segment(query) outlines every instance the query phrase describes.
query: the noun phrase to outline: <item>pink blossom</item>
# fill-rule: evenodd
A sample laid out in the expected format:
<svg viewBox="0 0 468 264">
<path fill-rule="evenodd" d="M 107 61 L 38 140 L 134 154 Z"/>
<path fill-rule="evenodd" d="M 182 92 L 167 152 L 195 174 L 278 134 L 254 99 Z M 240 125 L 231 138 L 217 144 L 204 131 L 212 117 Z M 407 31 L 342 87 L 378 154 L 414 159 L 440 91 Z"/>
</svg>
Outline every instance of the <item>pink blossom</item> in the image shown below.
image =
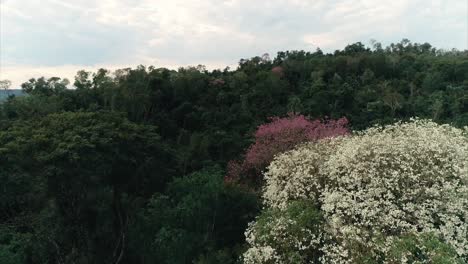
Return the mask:
<svg viewBox="0 0 468 264">
<path fill-rule="evenodd" d="M 349 134 L 348 126 L 348 120 L 344 117 L 337 120 L 310 120 L 302 115 L 291 115 L 283 118 L 276 117 L 270 118 L 272 122 L 260 125 L 254 135 L 255 141 L 247 150 L 245 154 L 245 159 L 241 162 L 237 162 L 235 167 L 233 162 L 228 167 L 228 173 L 227 177 L 232 181 L 236 179 L 241 180 L 241 178 L 257 178 L 249 180 L 256 182 L 261 179 L 261 173 L 272 160 L 275 155 L 292 149 L 298 144 L 305 142 L 318 140 L 323 138 L 340 136 Z"/>
<path fill-rule="evenodd" d="M 275 66 L 277 67 L 273 67 L 271 70 L 271 72 L 275 74 L 280 77 L 283 77 L 284 75 L 284 69 L 280 66 Z"/>
<path fill-rule="evenodd" d="M 224 85 L 225 83 L 225 81 L 224 80 L 220 78 L 217 78 L 211 81 L 210 82 L 211 85 L 215 86 L 220 85 Z"/>
</svg>

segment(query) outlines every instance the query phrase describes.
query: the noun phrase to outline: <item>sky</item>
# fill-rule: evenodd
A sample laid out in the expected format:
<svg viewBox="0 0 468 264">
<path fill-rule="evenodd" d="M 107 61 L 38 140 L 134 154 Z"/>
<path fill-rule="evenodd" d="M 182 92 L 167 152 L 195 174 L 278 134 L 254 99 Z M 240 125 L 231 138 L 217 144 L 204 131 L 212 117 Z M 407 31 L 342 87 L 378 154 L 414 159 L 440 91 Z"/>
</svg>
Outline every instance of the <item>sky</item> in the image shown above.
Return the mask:
<svg viewBox="0 0 468 264">
<path fill-rule="evenodd" d="M 313 51 L 318 47 L 327 52 L 343 48 L 348 44 L 359 41 L 369 45 L 372 38 L 385 45 L 406 38 L 419 43 L 429 42 L 438 48 L 449 49 L 456 48 L 461 50 L 468 49 L 468 0 L 256 0 L 65 0 L 0 0 L 0 80 L 5 79 L 12 81 L 12 89 L 31 78 L 56 76 L 72 80 L 79 69 L 94 71 L 99 68 L 116 69 L 141 65 L 172 68 L 201 64 L 210 69 L 230 67 L 235 68 L 239 60 L 268 53 L 274 57 L 278 51 L 293 50 L 304 50 Z"/>
</svg>

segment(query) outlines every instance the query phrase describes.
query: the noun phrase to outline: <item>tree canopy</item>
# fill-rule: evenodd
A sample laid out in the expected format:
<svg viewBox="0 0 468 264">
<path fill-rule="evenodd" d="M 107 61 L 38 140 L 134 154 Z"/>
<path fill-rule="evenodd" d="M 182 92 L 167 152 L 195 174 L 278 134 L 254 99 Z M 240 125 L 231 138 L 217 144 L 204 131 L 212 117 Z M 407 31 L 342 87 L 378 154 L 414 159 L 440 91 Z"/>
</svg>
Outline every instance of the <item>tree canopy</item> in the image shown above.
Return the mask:
<svg viewBox="0 0 468 264">
<path fill-rule="evenodd" d="M 386 125 L 416 117 L 433 120 L 434 124 L 450 124 L 454 129 L 468 126 L 468 51 L 439 50 L 427 43 L 414 43 L 404 40 L 384 47 L 376 41 L 369 47 L 358 41 L 332 53 L 301 51 L 282 51 L 271 57 L 267 54 L 240 60 L 237 68 L 208 70 L 202 65 L 174 70 L 152 66 L 120 69 L 115 71 L 100 69 L 95 72 L 79 71 L 72 81 L 58 77 L 30 79 L 22 85 L 22 94 L 8 90 L 9 82 L 0 81 L 0 263 L 238 263 L 252 244 L 274 239 L 264 232 L 283 227 L 278 219 L 292 219 L 296 222 L 284 226 L 289 232 L 278 241 L 302 239 L 314 244 L 314 240 L 300 229 L 304 224 L 312 234 L 319 234 L 328 216 L 343 213 L 337 209 L 323 212 L 313 203 L 320 203 L 320 196 L 307 197 L 311 204 L 295 199 L 320 187 L 323 182 L 301 178 L 302 169 L 317 169 L 313 164 L 324 161 L 338 146 L 337 142 L 345 135 L 353 135 L 376 125 Z M 400 236 L 386 248 L 388 254 L 413 253 L 431 244 L 433 250 L 450 259 L 460 251 L 432 232 L 421 236 Z M 285 150 L 292 160 L 306 158 L 296 151 L 297 144 L 305 144 L 313 150 L 303 165 L 284 163 L 291 168 L 284 177 L 273 177 L 275 171 L 265 172 Z M 317 259 L 322 254 L 314 249 L 299 255 L 285 243 L 269 246 L 283 252 L 288 260 Z M 265 241 L 246 240 L 245 230 L 263 233 Z M 295 181 L 309 183 L 308 188 L 291 193 Z M 352 188 L 345 181 L 342 186 L 348 191 L 341 198 L 353 197 Z M 356 214 L 345 220 L 348 227 L 364 215 Z M 360 165 L 360 156 L 343 157 L 345 161 Z M 225 175 L 254 180 L 228 181 Z M 327 144 L 309 145 L 330 137 Z M 282 192 L 274 193 L 273 186 L 282 186 Z M 260 214 L 260 207 L 275 203 Z M 257 217 L 256 226 L 248 225 Z"/>
</svg>

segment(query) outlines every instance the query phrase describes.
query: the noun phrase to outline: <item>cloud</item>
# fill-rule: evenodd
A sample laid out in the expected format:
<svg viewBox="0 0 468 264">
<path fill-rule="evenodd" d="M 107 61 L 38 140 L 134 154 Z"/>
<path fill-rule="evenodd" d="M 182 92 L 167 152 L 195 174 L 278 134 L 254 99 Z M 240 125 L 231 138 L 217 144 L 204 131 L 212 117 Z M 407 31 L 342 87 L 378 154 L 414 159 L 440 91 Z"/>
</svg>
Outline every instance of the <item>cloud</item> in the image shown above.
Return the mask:
<svg viewBox="0 0 468 264">
<path fill-rule="evenodd" d="M 62 73 L 86 67 L 147 64 L 164 62 L 173 65 L 195 65 L 200 64 L 223 65 L 234 65 L 239 59 L 267 53 L 274 55 L 277 51 L 299 49 L 312 50 L 319 47 L 326 51 L 332 51 L 357 41 L 367 42 L 371 39 L 376 39 L 386 44 L 406 38 L 419 42 L 429 42 L 437 47 L 467 49 L 467 2 L 458 0 L 402 0 L 386 1 L 364 0 L 278 0 L 262 1 L 240 0 L 103 0 L 99 1 L 85 0 L 1 0 L 0 13 L 0 61 L 2 78 L 16 78 L 29 70 L 35 73 L 55 71 Z"/>
</svg>

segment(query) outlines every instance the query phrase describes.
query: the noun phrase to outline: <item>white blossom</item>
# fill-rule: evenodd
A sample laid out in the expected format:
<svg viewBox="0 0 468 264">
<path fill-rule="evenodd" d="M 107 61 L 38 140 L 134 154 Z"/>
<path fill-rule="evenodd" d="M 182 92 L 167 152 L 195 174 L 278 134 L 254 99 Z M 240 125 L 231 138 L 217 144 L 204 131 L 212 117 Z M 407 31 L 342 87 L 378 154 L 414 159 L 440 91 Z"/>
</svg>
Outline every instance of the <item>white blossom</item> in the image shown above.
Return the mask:
<svg viewBox="0 0 468 264">
<path fill-rule="evenodd" d="M 327 219 L 333 219 L 331 226 L 339 241 L 353 241 L 384 252 L 385 248 L 378 249 L 376 243 L 372 238 L 377 234 L 384 236 L 387 240 L 404 233 L 436 233 L 454 248 L 460 256 L 466 256 L 468 252 L 468 227 L 467 223 L 468 215 L 468 138 L 463 130 L 422 120 L 414 120 L 408 123 L 398 123 L 381 129 L 373 128 L 343 141 L 337 149 L 323 165 L 321 171 L 327 178 L 327 184 L 321 196 L 322 208 Z"/>
</svg>

